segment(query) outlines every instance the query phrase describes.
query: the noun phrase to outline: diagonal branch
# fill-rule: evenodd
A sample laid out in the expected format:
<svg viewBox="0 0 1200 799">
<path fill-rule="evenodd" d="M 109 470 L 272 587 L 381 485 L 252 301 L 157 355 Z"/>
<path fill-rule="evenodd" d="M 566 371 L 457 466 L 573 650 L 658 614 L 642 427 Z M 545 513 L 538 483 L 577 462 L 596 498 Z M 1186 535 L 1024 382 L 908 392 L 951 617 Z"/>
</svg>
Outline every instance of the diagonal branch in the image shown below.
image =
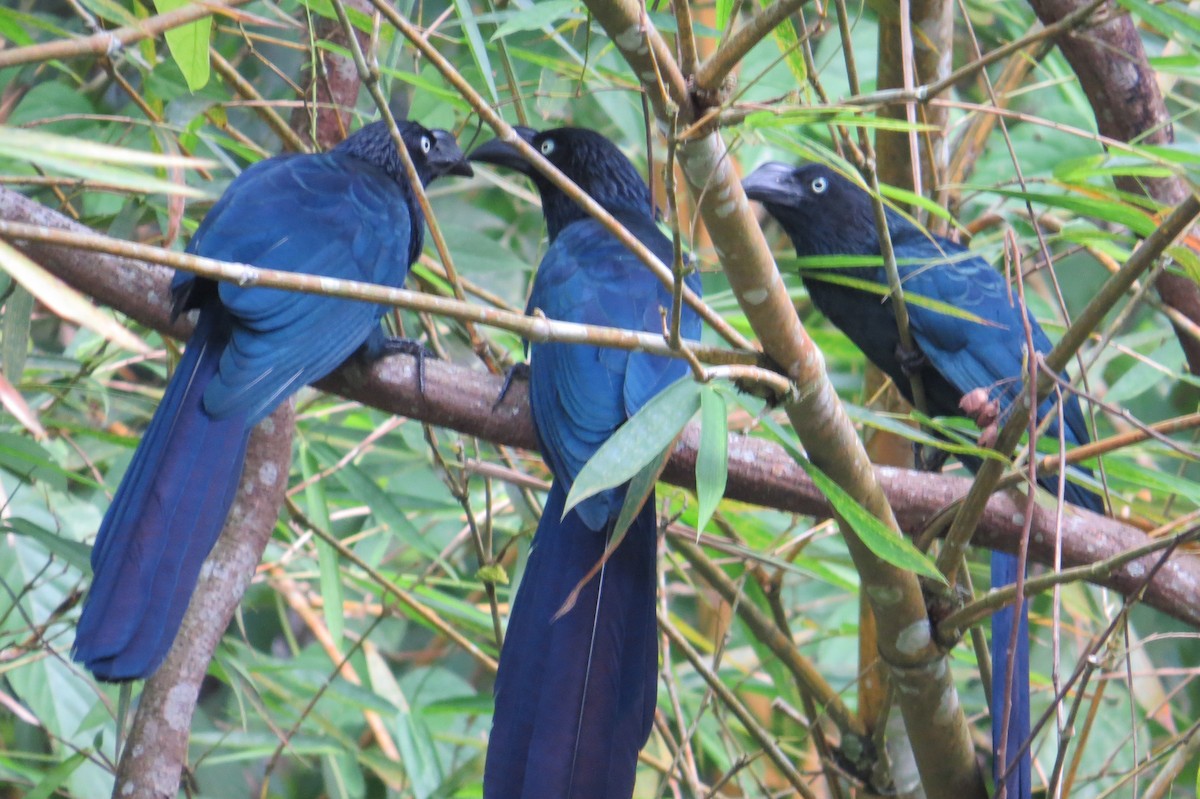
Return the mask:
<svg viewBox="0 0 1200 799">
<path fill-rule="evenodd" d="M 720 46 L 718 50 L 702 63 L 696 71 L 693 81 L 696 91 L 717 91 L 750 50 L 772 32 L 774 28 L 805 5 L 809 0 L 777 0 L 773 4 L 762 10 L 743 25 Z"/>
</svg>

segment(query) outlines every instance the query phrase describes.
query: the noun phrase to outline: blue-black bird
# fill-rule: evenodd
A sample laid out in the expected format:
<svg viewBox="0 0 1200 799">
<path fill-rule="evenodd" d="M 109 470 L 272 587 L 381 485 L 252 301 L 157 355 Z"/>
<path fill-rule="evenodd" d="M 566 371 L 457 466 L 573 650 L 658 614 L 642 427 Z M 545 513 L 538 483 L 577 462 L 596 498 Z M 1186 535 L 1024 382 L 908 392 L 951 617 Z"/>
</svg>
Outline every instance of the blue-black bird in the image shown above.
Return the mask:
<svg viewBox="0 0 1200 799">
<path fill-rule="evenodd" d="M 648 739 L 656 703 L 657 660 L 655 606 L 657 528 L 652 493 L 618 547 L 569 609 L 560 614 L 570 593 L 602 559 L 626 493 L 625 486 L 591 497 L 563 516 L 564 501 L 579 470 L 613 432 L 653 396 L 689 371 L 682 360 L 580 344 L 534 343 L 528 348 L 531 407 L 542 452 L 554 478 L 510 617 L 495 686 L 495 710 L 485 769 L 485 799 L 627 799 L 632 795 L 638 752 Z M 659 333 L 664 329 L 660 309 L 671 308 L 671 294 L 618 239 L 534 169 L 510 146 L 496 139 L 475 150 L 469 158 L 511 168 L 531 177 L 540 193 L 550 244 L 538 269 L 528 305 L 552 319 Z M 590 129 L 562 128 L 541 132 L 519 127 L 518 133 L 611 214 L 664 262 L 670 263 L 672 244 L 657 228 L 649 190 L 635 168 L 613 143 Z M 685 307 L 681 332 L 687 338 L 699 338 L 700 319 Z M 699 292 L 697 274 L 686 282 Z"/>
<path fill-rule="evenodd" d="M 1002 418 L 1022 387 L 1027 354 L 1022 316 L 1002 275 L 960 245 L 925 232 L 891 209 L 887 209 L 887 224 L 905 293 L 943 302 L 984 320 L 968 320 L 910 302 L 907 306 L 916 354 L 902 351 L 892 303 L 879 294 L 822 280 L 818 272 L 801 272 L 815 306 L 889 376 L 909 402 L 913 399 L 909 376 L 917 368 L 931 416 L 973 416 L 986 431 Z M 865 190 L 823 164 L 807 164 L 796 167 L 774 162 L 762 165 L 742 181 L 748 197 L 762 202 L 792 240 L 798 256 L 881 255 L 871 198 Z M 995 763 L 998 786 L 1003 776 L 1007 799 L 1027 799 L 1031 792 L 1030 755 L 1026 746 L 1029 730 L 1028 610 L 1022 602 L 1011 686 L 1012 708 L 1005 751 L 1008 764 Z M 1016 613 L 1011 606 L 995 614 L 992 621 L 993 682 L 993 740 L 1000 742 L 1007 682 L 1008 647 Z M 1090 440 L 1078 401 L 1072 394 L 1063 404 L 1064 428 L 1052 420 L 1045 434 L 1077 446 Z M 997 587 L 1016 582 L 1018 563 L 1014 556 L 998 552 L 992 555 L 992 583 Z M 1066 501 L 1103 514 L 1101 497 L 1074 483 L 1065 484 Z M 837 274 L 888 286 L 882 265 L 838 270 Z M 1026 313 L 1036 351 L 1045 355 L 1052 345 L 1034 318 Z M 1054 402 L 1047 399 L 1038 410 L 1039 418 L 1058 415 Z M 1057 490 L 1056 477 L 1044 483 L 1052 492 Z M 974 470 L 979 461 L 963 459 Z"/>
<path fill-rule="evenodd" d="M 172 282 L 173 314 L 199 309 L 196 328 L 102 522 L 91 555 L 93 579 L 77 630 L 73 656 L 102 680 L 121 681 L 146 677 L 158 668 L 174 640 L 203 563 L 224 524 L 241 475 L 248 435 L 254 426 L 303 385 L 321 379 L 360 348 L 371 358 L 390 349 L 379 324 L 385 308 L 376 304 L 214 281 L 179 272 Z M 259 162 L 241 173 L 207 214 L 186 250 L 192 254 L 275 269 L 400 287 L 423 246 L 424 220 L 399 154 L 385 122 L 366 125 L 326 154 L 282 155 Z M 472 174 L 451 134 L 403 121 L 398 127 L 423 184 L 444 173 Z"/>
</svg>

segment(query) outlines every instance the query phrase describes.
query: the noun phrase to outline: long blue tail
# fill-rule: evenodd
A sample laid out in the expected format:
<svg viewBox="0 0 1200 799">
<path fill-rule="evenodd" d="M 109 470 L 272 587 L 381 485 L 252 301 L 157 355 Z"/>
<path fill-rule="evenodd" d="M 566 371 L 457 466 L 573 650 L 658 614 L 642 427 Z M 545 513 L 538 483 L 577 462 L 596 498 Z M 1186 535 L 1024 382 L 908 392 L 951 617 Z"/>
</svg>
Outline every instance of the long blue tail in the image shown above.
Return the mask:
<svg viewBox="0 0 1200 799">
<path fill-rule="evenodd" d="M 198 578 L 200 568 L 220 533 L 239 482 L 249 432 L 245 415 L 213 420 L 202 408 L 202 397 L 229 337 L 229 327 L 221 310 L 206 308 L 103 520 L 91 556 L 93 579 L 76 633 L 73 656 L 102 680 L 118 681 L 142 678 L 155 671 L 171 647 Z"/>
<path fill-rule="evenodd" d="M 990 646 L 992 661 L 992 732 L 994 753 L 993 766 L 997 799 L 1030 799 L 1032 792 L 1032 757 L 1029 742 L 1031 731 L 1030 696 L 1030 651 L 1028 621 L 1028 602 L 1022 601 L 1018 607 L 1012 604 L 992 616 L 992 637 Z M 1019 563 L 1016 556 L 1001 552 L 993 552 L 991 559 L 992 588 L 997 588 L 1016 583 Z M 1066 483 L 1064 498 L 1069 503 L 1097 513 L 1104 513 L 1103 501 L 1099 495 L 1072 483 Z M 1015 653 L 1010 657 L 1014 620 L 1018 625 Z M 1057 478 L 1053 478 L 1043 486 L 1052 493 L 1057 491 Z M 1002 759 L 999 743 L 1006 741 Z M 1012 705 L 1006 714 L 1006 698 Z M 1003 728 L 1007 714 L 1007 737 Z"/>
<path fill-rule="evenodd" d="M 495 710 L 485 769 L 484 790 L 485 799 L 629 799 L 633 791 L 638 753 L 649 737 L 656 701 L 657 659 L 655 605 L 656 521 L 652 495 L 601 572 L 589 581 L 573 607 L 560 618 L 554 619 L 568 595 L 600 559 L 607 543 L 607 532 L 588 529 L 574 510 L 560 522 L 566 493 L 555 480 L 536 533 L 528 563 L 512 609 L 495 688 Z"/>
<path fill-rule="evenodd" d="M 1011 605 L 994 614 L 991 621 L 992 691 L 992 732 L 994 757 L 993 764 L 997 799 L 1029 799 L 1032 793 L 1030 748 L 1024 748 L 1030 733 L 1030 677 L 1028 616 L 1027 603 L 1023 599 L 1018 608 Z M 991 576 L 993 589 L 1016 583 L 1019 563 L 1016 556 L 1001 552 L 993 552 L 991 558 Z M 1014 622 L 1019 617 L 1015 652 L 1009 657 Z M 1011 702 L 1011 709 L 1006 712 L 1006 700 Z M 1001 741 L 1005 741 L 1004 752 L 1001 758 Z M 1007 736 L 1004 728 L 1007 720 Z"/>
</svg>

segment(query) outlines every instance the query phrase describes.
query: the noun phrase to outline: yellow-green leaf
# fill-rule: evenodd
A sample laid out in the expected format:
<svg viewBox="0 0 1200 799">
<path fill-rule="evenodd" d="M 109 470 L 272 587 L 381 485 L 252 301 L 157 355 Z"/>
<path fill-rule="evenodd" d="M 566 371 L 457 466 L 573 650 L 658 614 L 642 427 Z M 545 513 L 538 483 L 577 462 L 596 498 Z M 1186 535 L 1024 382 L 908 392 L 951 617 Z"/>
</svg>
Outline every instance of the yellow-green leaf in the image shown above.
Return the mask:
<svg viewBox="0 0 1200 799">
<path fill-rule="evenodd" d="M 681 379 L 654 397 L 626 422 L 599 448 L 578 473 L 568 495 L 564 509 L 564 515 L 582 501 L 603 491 L 620 485 L 630 480 L 672 443 L 678 434 L 699 408 L 702 387 L 688 376 Z"/>
<path fill-rule="evenodd" d="M 4 241 L 0 239 L 0 267 L 56 315 L 88 328 L 122 348 L 142 354 L 148 354 L 151 348 L 111 317 L 91 303 L 87 298 Z"/>
<path fill-rule="evenodd" d="M 701 393 L 701 433 L 696 465 L 696 490 L 698 502 L 697 531 L 702 533 L 724 494 L 727 482 L 728 456 L 728 433 L 726 403 L 723 395 L 711 387 Z"/>
<path fill-rule="evenodd" d="M 195 92 L 207 85 L 210 75 L 209 43 L 211 31 L 211 17 L 207 16 L 181 26 L 169 29 L 165 32 L 168 48 L 176 64 L 182 72 L 190 90 Z M 193 0 L 154 0 L 155 7 L 159 13 L 166 13 L 191 4 Z"/>
<path fill-rule="evenodd" d="M 128 167 L 146 166 L 157 169 L 215 167 L 215 162 L 177 155 L 161 154 L 97 143 L 82 139 L 0 125 L 0 157 L 39 165 L 49 171 L 110 184 L 131 190 L 152 193 L 178 194 L 198 198 L 206 197 L 204 192 L 181 183 L 172 182 Z"/>
</svg>

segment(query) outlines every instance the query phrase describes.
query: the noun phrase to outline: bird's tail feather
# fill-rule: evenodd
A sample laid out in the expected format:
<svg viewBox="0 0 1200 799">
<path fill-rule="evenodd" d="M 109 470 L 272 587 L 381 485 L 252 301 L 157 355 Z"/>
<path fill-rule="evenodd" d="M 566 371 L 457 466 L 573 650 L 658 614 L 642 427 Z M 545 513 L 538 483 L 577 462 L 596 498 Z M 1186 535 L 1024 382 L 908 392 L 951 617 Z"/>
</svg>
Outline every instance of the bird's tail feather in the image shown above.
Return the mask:
<svg viewBox="0 0 1200 799">
<path fill-rule="evenodd" d="M 93 580 L 77 630 L 73 656 L 101 679 L 115 681 L 141 678 L 153 673 L 169 650 L 197 581 L 201 565 L 218 537 L 240 478 L 248 431 L 244 415 L 214 420 L 202 407 L 204 389 L 214 373 L 229 332 L 218 310 L 205 310 L 104 518 L 92 552 Z"/>
<path fill-rule="evenodd" d="M 1027 602 L 1022 601 L 1018 607 L 1011 605 L 996 613 L 992 619 L 992 723 L 993 749 L 996 755 L 992 765 L 999 797 L 1002 782 L 1008 799 L 1028 799 L 1032 794 L 1030 749 L 1027 744 L 1030 733 L 1030 676 Z M 1017 581 L 1018 559 L 1007 553 L 993 552 L 991 562 L 993 589 L 1013 584 Z M 1016 630 L 1015 650 L 1011 650 L 1014 622 L 1020 627 Z M 1004 758 L 1000 758 L 1001 740 L 1005 741 Z M 1006 712 L 1006 700 L 1011 702 L 1011 709 Z"/>
<path fill-rule="evenodd" d="M 566 614 L 554 620 L 568 595 L 603 555 L 609 534 L 589 529 L 574 510 L 561 520 L 565 494 L 557 480 L 551 489 L 510 618 L 495 689 L 495 711 L 485 770 L 484 791 L 486 799 L 627 799 L 633 792 L 637 755 L 649 736 L 656 700 L 657 659 L 655 605 L 656 524 L 653 497 L 648 500 L 619 546 Z"/>
</svg>

